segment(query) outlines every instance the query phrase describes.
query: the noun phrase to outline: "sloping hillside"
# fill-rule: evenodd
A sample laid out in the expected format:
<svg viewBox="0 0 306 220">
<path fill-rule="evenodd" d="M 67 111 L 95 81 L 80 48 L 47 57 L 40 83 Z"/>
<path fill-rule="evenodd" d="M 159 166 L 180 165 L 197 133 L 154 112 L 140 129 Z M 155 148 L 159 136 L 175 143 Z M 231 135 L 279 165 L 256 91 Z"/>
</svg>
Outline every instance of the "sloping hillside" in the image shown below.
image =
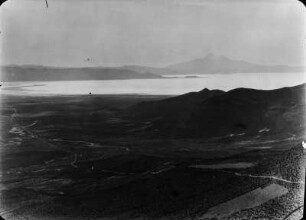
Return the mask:
<svg viewBox="0 0 306 220">
<path fill-rule="evenodd" d="M 301 144 L 297 144 L 299 145 L 293 147 L 288 150 L 284 151 L 281 155 L 272 159 L 270 158 L 261 162 L 255 169 L 255 174 L 257 174 L 273 176 L 295 182 L 305 181 L 305 155 L 305 151 Z"/>
<path fill-rule="evenodd" d="M 273 90 L 260 90 L 240 88 L 225 92 L 214 90 L 211 91 L 206 89 L 196 93 L 191 93 L 161 101 L 141 103 L 131 108 L 129 113 L 136 119 L 142 121 L 149 121 L 153 124 L 148 130 L 154 130 L 157 135 L 172 137 L 211 137 L 231 135 L 253 135 L 261 133 L 272 133 L 287 132 L 294 133 L 304 131 L 304 125 L 305 117 L 304 113 L 305 107 L 305 84 L 298 86 Z"/>
</svg>

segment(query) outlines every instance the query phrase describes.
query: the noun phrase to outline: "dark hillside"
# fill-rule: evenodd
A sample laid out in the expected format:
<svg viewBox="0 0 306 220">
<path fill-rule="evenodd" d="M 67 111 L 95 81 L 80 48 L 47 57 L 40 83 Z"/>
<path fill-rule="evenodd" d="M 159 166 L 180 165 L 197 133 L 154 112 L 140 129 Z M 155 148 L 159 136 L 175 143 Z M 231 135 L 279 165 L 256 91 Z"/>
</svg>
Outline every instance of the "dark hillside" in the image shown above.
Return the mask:
<svg viewBox="0 0 306 220">
<path fill-rule="evenodd" d="M 305 165 L 306 153 L 304 149 L 301 144 L 295 146 L 284 152 L 279 156 L 272 159 L 262 161 L 259 166 L 255 167 L 255 171 L 257 174 L 264 175 L 274 176 L 295 182 L 304 181 L 305 179 Z"/>
<path fill-rule="evenodd" d="M 207 89 L 194 93 L 190 93 L 180 96 L 160 101 L 148 102 L 141 103 L 129 109 L 129 113 L 135 118 L 141 121 L 152 121 L 152 126 L 148 129 L 153 129 L 157 135 L 172 137 L 207 137 L 243 135 L 268 134 L 283 132 L 300 133 L 304 131 L 304 125 L 305 117 L 304 113 L 305 107 L 305 84 L 298 86 L 273 90 L 260 90 L 240 88 L 226 92 L 215 90 L 211 91 Z"/>
</svg>

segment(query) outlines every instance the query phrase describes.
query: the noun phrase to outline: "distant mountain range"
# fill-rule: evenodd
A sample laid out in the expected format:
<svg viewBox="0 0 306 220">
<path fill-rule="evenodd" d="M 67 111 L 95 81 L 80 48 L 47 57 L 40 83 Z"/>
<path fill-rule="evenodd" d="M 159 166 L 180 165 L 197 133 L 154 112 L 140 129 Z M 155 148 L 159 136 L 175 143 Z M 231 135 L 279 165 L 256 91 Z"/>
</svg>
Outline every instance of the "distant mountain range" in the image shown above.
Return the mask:
<svg viewBox="0 0 306 220">
<path fill-rule="evenodd" d="M 172 65 L 165 67 L 168 69 L 175 72 L 183 74 L 202 74 L 225 73 L 255 73 L 278 72 L 301 72 L 305 71 L 305 66 L 298 66 L 276 65 L 264 65 L 256 64 L 240 60 L 233 60 L 228 58 L 224 56 L 218 56 L 211 53 L 206 56 L 206 57 Z"/>
<path fill-rule="evenodd" d="M 114 80 L 137 79 L 150 79 L 161 78 L 162 76 L 156 74 L 145 72 L 147 73 L 139 73 L 131 70 L 120 68 L 91 67 L 75 68 L 58 68 L 54 67 L 34 66 L 24 65 L 26 66 L 3 66 L 1 69 L 1 81 L 7 82 L 14 81 L 55 81 L 78 80 Z"/>
<path fill-rule="evenodd" d="M 305 67 L 303 66 L 272 65 L 264 65 L 256 64 L 240 60 L 233 60 L 226 57 L 217 55 L 210 53 L 206 57 L 185 62 L 175 64 L 167 66 L 163 68 L 156 68 L 141 66 L 125 66 L 125 68 L 141 73 L 148 72 L 159 74 L 188 74 L 204 74 L 227 73 L 260 73 L 283 72 L 301 72 L 305 71 Z"/>
<path fill-rule="evenodd" d="M 220 56 L 209 53 L 206 57 L 163 67 L 157 68 L 158 67 L 153 67 L 134 65 L 130 65 L 118 67 L 93 67 L 71 68 L 66 67 L 61 68 L 40 66 L 26 65 L 16 66 L 18 65 L 4 66 L 1 69 L 1 81 L 43 81 L 66 80 L 104 80 L 127 79 L 143 79 L 162 78 L 162 75 L 167 75 L 184 74 L 188 75 L 201 74 L 209 74 L 222 73 L 226 74 L 235 73 L 260 73 L 283 72 L 304 72 L 306 67 L 302 66 L 272 65 L 273 66 L 256 64 L 244 61 L 230 59 L 224 56 Z"/>
<path fill-rule="evenodd" d="M 260 90 L 240 88 L 226 92 L 218 90 L 211 90 L 205 89 L 199 92 L 194 92 L 159 101 L 142 102 L 130 108 L 127 113 L 129 115 L 140 122 L 151 121 L 152 125 L 149 129 L 153 135 L 178 138 L 177 137 L 191 138 L 198 137 L 204 138 L 222 136 L 256 135 L 269 134 L 277 134 L 285 132 L 286 134 L 302 134 L 305 130 L 304 120 L 306 120 L 304 112 L 305 106 L 305 84 L 297 86 L 273 90 Z"/>
<path fill-rule="evenodd" d="M 120 67 L 120 68 L 129 70 L 137 72 L 143 74 L 148 72 L 160 75 L 177 74 L 179 74 L 179 72 L 170 69 L 165 67 L 166 68 L 150 67 L 145 66 L 131 65 L 126 65 L 128 66 L 124 66 Z"/>
</svg>

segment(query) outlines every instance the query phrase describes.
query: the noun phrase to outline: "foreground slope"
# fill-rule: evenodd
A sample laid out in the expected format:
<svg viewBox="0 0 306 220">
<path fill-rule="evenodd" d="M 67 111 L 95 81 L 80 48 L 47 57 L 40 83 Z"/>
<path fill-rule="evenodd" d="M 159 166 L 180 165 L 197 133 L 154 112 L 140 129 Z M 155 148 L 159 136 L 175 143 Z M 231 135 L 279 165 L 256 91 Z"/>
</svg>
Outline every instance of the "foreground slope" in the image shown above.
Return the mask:
<svg viewBox="0 0 306 220">
<path fill-rule="evenodd" d="M 301 142 L 298 137 L 286 138 L 286 133 L 278 133 L 274 135 L 263 135 L 273 132 L 272 127 L 267 127 L 254 135 L 230 136 L 231 143 L 224 139 L 207 139 L 200 133 L 189 139 L 171 139 L 193 116 L 201 106 L 205 106 L 219 117 L 223 114 L 221 110 L 224 105 L 233 108 L 238 104 L 245 103 L 245 114 L 249 114 L 250 103 L 265 100 L 267 106 L 279 104 L 283 110 L 280 115 L 290 116 L 287 106 L 290 100 L 297 105 L 293 109 L 303 107 L 303 97 L 304 85 L 271 91 L 239 89 L 228 92 L 206 90 L 172 98 L 144 96 L 100 96 L 96 95 L 72 96 L 55 96 L 41 97 L 3 96 L 0 117 L 2 129 L 1 148 L 0 214 L 7 219 L 171 219 L 201 219 L 205 216 L 215 217 L 214 213 L 222 208 L 222 216 L 229 219 L 282 219 L 291 212 L 302 205 L 304 163 L 301 148 L 290 148 Z M 173 123 L 164 125 L 168 130 L 163 131 L 167 138 L 159 138 L 162 134 L 156 132 L 157 138 L 146 136 L 163 126 L 167 119 L 171 119 Z M 225 97 L 232 98 L 222 106 L 220 102 Z M 297 114 L 288 118 L 297 118 L 294 124 L 303 117 Z M 232 201 L 239 201 L 238 206 L 231 207 Z M 248 200 L 244 200 L 249 196 L 255 196 Z M 232 166 L 237 164 L 249 166 Z M 233 115 L 235 119 L 240 117 Z"/>
<path fill-rule="evenodd" d="M 254 179 L 271 179 L 268 187 L 275 186 L 272 184 L 276 184 L 287 191 L 283 195 L 262 204 L 249 209 L 242 210 L 233 214 L 225 219 L 301 219 L 303 215 L 305 190 L 305 172 L 306 152 L 302 145 L 298 144 L 280 154 L 272 159 L 261 161 L 258 166 L 255 167 L 248 176 Z M 271 191 L 270 194 L 275 193 L 275 191 Z"/>
</svg>

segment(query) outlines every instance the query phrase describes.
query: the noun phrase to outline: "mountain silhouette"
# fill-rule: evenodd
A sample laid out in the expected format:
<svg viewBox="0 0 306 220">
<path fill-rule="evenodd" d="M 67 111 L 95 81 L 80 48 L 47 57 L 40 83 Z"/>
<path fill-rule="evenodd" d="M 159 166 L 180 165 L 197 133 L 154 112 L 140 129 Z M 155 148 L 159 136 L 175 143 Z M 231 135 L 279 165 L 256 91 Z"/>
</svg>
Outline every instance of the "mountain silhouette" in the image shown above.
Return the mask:
<svg viewBox="0 0 306 220">
<path fill-rule="evenodd" d="M 298 66 L 274 65 L 264 65 L 256 64 L 240 60 L 234 60 L 221 55 L 217 55 L 210 53 L 206 57 L 193 60 L 172 65 L 167 66 L 166 68 L 172 71 L 183 74 L 202 74 L 225 73 L 256 73 L 261 72 L 259 73 L 268 72 L 303 72 L 306 67 Z"/>
<path fill-rule="evenodd" d="M 255 135 L 261 133 L 268 133 L 270 134 L 282 132 L 299 133 L 304 131 L 304 123 L 305 117 L 304 113 L 305 105 L 305 84 L 293 87 L 289 87 L 273 90 L 260 90 L 241 88 L 236 89 L 226 92 L 218 90 L 211 90 L 205 89 L 199 92 L 190 93 L 180 96 L 159 101 L 153 101 L 140 103 L 130 108 L 129 113 L 131 116 L 139 121 L 152 121 L 152 128 L 158 135 L 176 137 L 211 137 L 231 135 Z"/>
</svg>

